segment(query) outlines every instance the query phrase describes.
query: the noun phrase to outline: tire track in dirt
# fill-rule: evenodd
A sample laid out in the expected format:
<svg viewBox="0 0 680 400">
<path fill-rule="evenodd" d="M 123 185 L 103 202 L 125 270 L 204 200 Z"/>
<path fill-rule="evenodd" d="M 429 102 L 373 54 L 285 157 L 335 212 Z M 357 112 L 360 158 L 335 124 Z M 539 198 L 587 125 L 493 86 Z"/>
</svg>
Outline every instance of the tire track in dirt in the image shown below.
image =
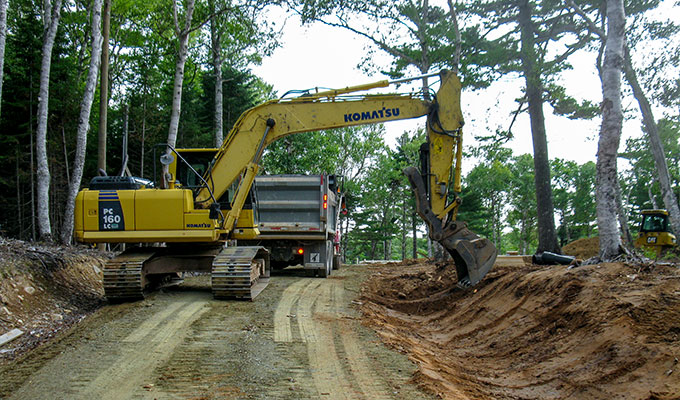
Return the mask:
<svg viewBox="0 0 680 400">
<path fill-rule="evenodd" d="M 73 351 L 64 353 L 48 362 L 9 398 L 15 399 L 44 398 L 48 392 L 50 398 L 87 399 L 115 399 L 145 396 L 145 391 L 142 386 L 148 382 L 155 367 L 159 365 L 169 358 L 176 346 L 184 340 L 189 326 L 207 310 L 206 306 L 208 297 L 201 293 L 181 297 L 168 296 L 157 304 L 149 303 L 144 304 L 152 310 L 141 307 L 133 307 L 131 311 L 120 319 L 111 321 L 108 325 L 104 337 L 94 338 Z"/>
<path fill-rule="evenodd" d="M 342 365 L 336 349 L 332 323 L 324 322 L 321 318 L 329 320 L 333 318 L 329 313 L 331 302 L 331 287 L 326 280 L 323 285 L 315 286 L 310 298 L 310 306 L 315 304 L 314 313 L 301 313 L 299 320 L 301 326 L 306 325 L 312 328 L 315 340 L 309 341 L 307 347 L 312 377 L 320 395 L 332 399 L 347 399 L 352 390 Z"/>
<path fill-rule="evenodd" d="M 292 311 L 294 305 L 299 298 L 299 293 L 310 283 L 305 280 L 299 280 L 287 287 L 283 292 L 282 297 L 275 311 L 274 318 L 274 342 L 292 342 L 293 339 L 292 328 L 291 329 L 293 315 Z"/>
<path fill-rule="evenodd" d="M 317 280 L 299 280 L 285 289 L 275 312 L 274 325 L 274 336 L 277 341 L 290 343 L 300 341 L 306 344 L 311 378 L 319 396 L 330 399 L 388 399 L 393 398 L 380 376 L 373 372 L 381 368 L 374 368 L 356 333 L 347 323 L 347 319 L 355 319 L 349 310 L 342 281 L 333 279 Z M 300 336 L 297 340 L 291 327 L 292 323 L 291 310 L 296 306 L 296 318 Z"/>
<path fill-rule="evenodd" d="M 166 310 L 157 314 L 169 316 L 163 325 L 156 329 L 161 322 L 149 320 L 149 324 L 143 324 L 123 341 L 123 343 L 132 343 L 129 338 L 138 339 L 134 345 L 126 347 L 121 358 L 98 376 L 84 391 L 86 397 L 91 399 L 112 400 L 120 399 L 122 394 L 134 393 L 136 388 L 141 388 L 147 381 L 150 374 L 156 366 L 161 364 L 170 357 L 176 346 L 183 341 L 186 334 L 186 328 L 207 310 L 205 301 L 188 303 L 183 302 L 176 313 Z"/>
</svg>

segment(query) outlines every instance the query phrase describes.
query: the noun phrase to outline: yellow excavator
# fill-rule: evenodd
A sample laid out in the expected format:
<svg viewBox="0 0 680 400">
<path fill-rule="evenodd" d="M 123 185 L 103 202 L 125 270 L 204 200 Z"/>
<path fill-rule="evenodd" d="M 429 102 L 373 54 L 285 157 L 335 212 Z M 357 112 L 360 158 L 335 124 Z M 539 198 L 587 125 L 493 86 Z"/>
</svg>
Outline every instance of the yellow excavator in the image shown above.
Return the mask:
<svg viewBox="0 0 680 400">
<path fill-rule="evenodd" d="M 237 121 L 205 171 L 198 171 L 191 167 L 191 162 L 167 144 L 159 161 L 176 172 L 178 162 L 186 166 L 200 186 L 196 188 L 184 187 L 170 171 L 162 177 L 165 181 L 161 188 L 151 182 L 132 177 L 96 177 L 76 197 L 75 236 L 77 241 L 87 243 L 127 243 L 135 245 L 111 260 L 104 267 L 104 290 L 109 301 L 124 301 L 142 299 L 148 283 L 180 272 L 191 271 L 210 272 L 214 297 L 252 299 L 266 286 L 269 278 L 269 257 L 265 248 L 257 246 L 229 246 L 236 239 L 254 239 L 258 234 L 254 211 L 244 208 L 264 150 L 273 141 L 295 133 L 393 121 L 427 116 L 427 143 L 421 147 L 421 167 L 409 167 L 404 170 L 415 192 L 418 213 L 428 225 L 431 238 L 438 241 L 453 256 L 459 287 L 473 286 L 489 272 L 496 258 L 496 249 L 492 243 L 469 230 L 464 222 L 455 221 L 460 204 L 463 119 L 460 104 L 461 83 L 455 74 L 445 70 L 437 74 L 441 81 L 437 93 L 383 94 L 364 93 L 370 90 L 425 77 L 379 82 L 333 90 L 311 91 L 298 96 L 269 101 L 245 111 Z"/>
<path fill-rule="evenodd" d="M 676 237 L 671 231 L 670 226 L 669 214 L 666 210 L 658 209 L 641 210 L 642 219 L 640 224 L 638 236 L 634 243 L 635 247 L 640 248 L 645 248 L 654 251 L 659 257 L 665 251 L 677 246 Z"/>
</svg>

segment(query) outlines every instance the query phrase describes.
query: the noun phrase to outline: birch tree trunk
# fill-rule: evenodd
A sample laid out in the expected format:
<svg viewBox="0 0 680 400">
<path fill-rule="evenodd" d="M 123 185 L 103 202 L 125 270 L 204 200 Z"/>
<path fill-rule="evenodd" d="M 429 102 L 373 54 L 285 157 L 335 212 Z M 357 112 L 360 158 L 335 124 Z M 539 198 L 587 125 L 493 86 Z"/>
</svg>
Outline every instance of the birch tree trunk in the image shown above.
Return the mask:
<svg viewBox="0 0 680 400">
<path fill-rule="evenodd" d="M 81 103 L 79 121 L 76 139 L 76 151 L 71 182 L 70 181 L 65 207 L 63 223 L 60 236 L 60 241 L 64 244 L 70 244 L 73 231 L 75 199 L 79 190 L 84 168 L 87 137 L 87 133 L 90 127 L 90 116 L 98 75 L 101 59 L 102 44 L 101 23 L 101 18 L 102 0 L 94 0 L 92 15 L 92 47 L 90 63 L 83 98 Z"/>
<path fill-rule="evenodd" d="M 601 105 L 602 111 L 602 121 L 598 145 L 596 171 L 596 180 L 597 220 L 599 232 L 600 252 L 600 258 L 604 261 L 610 260 L 621 253 L 622 247 L 617 224 L 617 157 L 622 127 L 623 116 L 621 102 L 621 79 L 624 55 L 625 16 L 623 0 L 607 0 L 607 37 L 601 77 L 602 83 L 603 100 Z"/>
<path fill-rule="evenodd" d="M 40 240 L 52 242 L 52 232 L 50 220 L 49 203 L 50 175 L 47 156 L 47 127 L 49 96 L 49 79 L 50 75 L 52 51 L 60 18 L 61 0 L 56 0 L 53 6 L 49 0 L 45 0 L 44 4 L 43 15 L 44 37 L 43 42 L 40 81 L 38 111 L 37 116 L 38 120 L 36 136 L 37 180 L 37 221 Z"/>
<path fill-rule="evenodd" d="M 680 233 L 680 208 L 678 205 L 678 200 L 672 190 L 669 171 L 662 142 L 659 135 L 655 117 L 654 117 L 651 106 L 637 79 L 637 75 L 633 67 L 628 46 L 624 47 L 624 65 L 625 77 L 632 89 L 639 106 L 642 115 L 645 128 L 649 142 L 649 149 L 652 154 L 657 171 L 663 200 L 665 207 L 669 213 L 672 228 L 676 233 Z"/>
<path fill-rule="evenodd" d="M 0 0 L 0 108 L 2 103 L 2 92 L 4 73 L 3 75 L 4 65 L 4 57 L 6 40 L 7 28 L 7 12 L 9 0 Z"/>
<path fill-rule="evenodd" d="M 173 0 L 173 11 L 175 30 L 178 40 L 178 53 L 174 78 L 173 99 L 169 128 L 167 142 L 170 146 L 175 147 L 177 137 L 181 107 L 181 99 L 183 87 L 184 71 L 186 61 L 188 53 L 188 46 L 189 36 L 191 32 L 191 22 L 195 4 L 195 0 L 187 0 L 185 6 L 184 26 L 180 28 L 178 17 L 178 9 L 176 0 Z M 169 169 L 168 165 L 163 165 L 163 180 L 164 182 Z"/>
</svg>

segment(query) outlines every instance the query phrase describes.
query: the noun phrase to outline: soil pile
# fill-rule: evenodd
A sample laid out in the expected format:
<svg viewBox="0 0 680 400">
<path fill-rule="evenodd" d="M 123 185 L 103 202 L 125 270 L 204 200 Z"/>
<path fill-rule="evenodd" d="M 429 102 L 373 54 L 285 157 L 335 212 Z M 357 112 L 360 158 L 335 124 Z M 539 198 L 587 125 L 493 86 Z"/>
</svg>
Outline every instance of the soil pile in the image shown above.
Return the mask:
<svg viewBox="0 0 680 400">
<path fill-rule="evenodd" d="M 582 259 L 585 260 L 599 255 L 599 237 L 595 235 L 595 237 L 579 239 L 568 244 L 562 247 L 562 254 L 574 256 L 578 259 Z"/>
<path fill-rule="evenodd" d="M 63 247 L 31 243 L 15 240 L 0 238 L 0 299 L 0 335 L 17 328 L 24 333 L 18 338 L 0 347 L 0 360 L 13 358 L 36 346 L 54 336 L 57 332 L 78 322 L 87 314 L 100 306 L 104 301 L 101 279 L 101 269 L 108 254 L 80 247 Z"/>
<path fill-rule="evenodd" d="M 672 266 L 631 267 L 618 263 L 586 266 L 569 269 L 564 266 L 532 266 L 494 269 L 475 289 L 464 291 L 455 288 L 454 268 L 424 263 L 411 266 L 374 266 L 375 272 L 362 288 L 362 311 L 367 324 L 377 330 L 385 342 L 407 354 L 420 368 L 414 380 L 442 398 L 459 399 L 526 399 L 585 398 L 668 399 L 680 397 L 680 267 Z"/>
</svg>

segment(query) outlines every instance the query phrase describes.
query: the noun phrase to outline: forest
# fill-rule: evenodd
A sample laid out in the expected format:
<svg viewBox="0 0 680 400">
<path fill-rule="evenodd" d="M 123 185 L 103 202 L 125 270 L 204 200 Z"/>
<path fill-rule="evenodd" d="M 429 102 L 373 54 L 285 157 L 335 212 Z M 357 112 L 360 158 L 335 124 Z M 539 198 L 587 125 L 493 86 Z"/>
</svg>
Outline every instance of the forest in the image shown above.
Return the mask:
<svg viewBox="0 0 680 400">
<path fill-rule="evenodd" d="M 543 250 L 559 252 L 559 247 L 579 238 L 600 235 L 602 256 L 613 256 L 635 236 L 640 209 L 668 209 L 675 232 L 680 232 L 680 67 L 680 29 L 674 0 L 461 0 L 457 1 L 401 0 L 393 1 L 261 0 L 0 0 L 0 205 L 0 235 L 31 241 L 43 240 L 72 244 L 74 195 L 102 170 L 111 175 L 127 173 L 153 180 L 158 169 L 158 143 L 182 147 L 218 147 L 241 113 L 256 104 L 282 96 L 251 69 L 281 45 L 281 26 L 266 17 L 273 10 L 300 17 L 303 24 L 325 24 L 369 40 L 373 45 L 359 67 L 393 79 L 450 69 L 458 73 L 464 85 L 463 100 L 467 94 L 484 90 L 505 77 L 521 77 L 524 95 L 503 107 L 507 130 L 467 133 L 465 154 L 469 166 L 464 177 L 459 219 L 467 222 L 473 231 L 492 240 L 501 253 L 514 250 L 526 255 Z M 419 163 L 418 149 L 426 139 L 426 130 L 404 131 L 394 147 L 387 144 L 385 127 L 380 124 L 287 136 L 266 149 L 262 161 L 262 174 L 333 172 L 342 176 L 349 212 L 342 216 L 343 244 L 346 259 L 404 259 L 433 254 L 422 220 L 415 213 L 415 200 L 402 168 Z M 594 120 L 600 125 L 597 159 L 584 163 L 549 157 L 548 141 L 554 128 L 546 123 L 544 111 L 568 118 Z M 574 97 L 560 76 L 573 68 L 573 58 L 588 53 L 602 82 L 602 98 L 596 102 Z M 514 154 L 508 145 L 513 139 L 512 123 L 522 112 L 530 115 L 533 154 Z M 639 135 L 621 141 L 621 127 L 625 120 L 639 124 Z M 375 53 L 388 54 L 391 64 L 377 65 Z"/>
</svg>

